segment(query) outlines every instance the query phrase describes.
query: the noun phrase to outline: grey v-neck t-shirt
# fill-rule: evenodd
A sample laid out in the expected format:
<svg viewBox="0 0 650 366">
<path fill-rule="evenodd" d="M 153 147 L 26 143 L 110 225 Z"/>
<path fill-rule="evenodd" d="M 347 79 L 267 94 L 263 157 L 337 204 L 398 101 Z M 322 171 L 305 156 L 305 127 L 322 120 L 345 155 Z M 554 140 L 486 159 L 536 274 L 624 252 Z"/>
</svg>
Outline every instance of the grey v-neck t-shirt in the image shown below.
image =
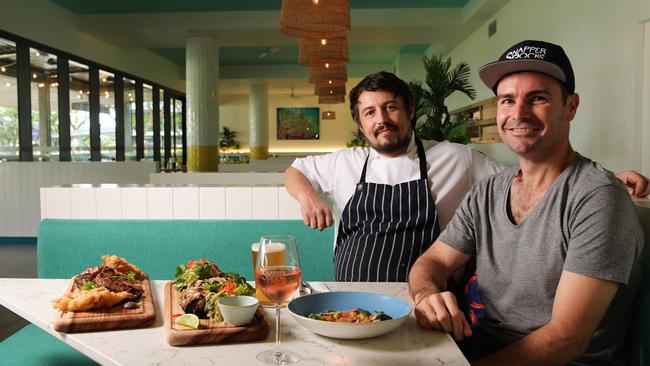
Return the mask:
<svg viewBox="0 0 650 366">
<path fill-rule="evenodd" d="M 467 254 L 476 256 L 479 293 L 485 305 L 485 315 L 478 324 L 496 337 L 507 343 L 514 342 L 550 322 L 556 288 L 563 270 L 619 283 L 618 291 L 593 337 L 587 352 L 576 363 L 608 363 L 613 361 L 614 353 L 624 338 L 634 297 L 639 285 L 641 272 L 640 257 L 643 246 L 642 234 L 635 208 L 624 186 L 613 174 L 594 162 L 578 154 L 576 158 L 552 184 L 532 212 L 518 226 L 507 215 L 508 200 L 511 183 L 519 170 L 512 169 L 478 181 L 467 194 L 444 232 L 440 235 L 439 240 Z"/>
</svg>

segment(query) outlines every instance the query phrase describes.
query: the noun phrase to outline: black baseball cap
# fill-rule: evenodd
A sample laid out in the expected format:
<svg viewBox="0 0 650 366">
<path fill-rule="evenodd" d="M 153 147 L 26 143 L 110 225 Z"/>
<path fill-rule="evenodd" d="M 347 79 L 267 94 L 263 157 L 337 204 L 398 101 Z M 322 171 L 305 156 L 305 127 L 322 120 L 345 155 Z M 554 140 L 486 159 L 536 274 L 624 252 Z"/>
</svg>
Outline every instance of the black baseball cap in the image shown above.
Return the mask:
<svg viewBox="0 0 650 366">
<path fill-rule="evenodd" d="M 552 76 L 561 82 L 572 95 L 575 90 L 575 82 L 573 70 L 569 59 L 561 46 L 542 41 L 530 40 L 525 40 L 514 45 L 505 51 L 498 60 L 487 64 L 483 66 L 479 69 L 479 76 L 486 85 L 496 93 L 496 88 L 500 80 L 505 76 L 516 72 L 529 71 L 533 71 L 543 73 Z"/>
</svg>

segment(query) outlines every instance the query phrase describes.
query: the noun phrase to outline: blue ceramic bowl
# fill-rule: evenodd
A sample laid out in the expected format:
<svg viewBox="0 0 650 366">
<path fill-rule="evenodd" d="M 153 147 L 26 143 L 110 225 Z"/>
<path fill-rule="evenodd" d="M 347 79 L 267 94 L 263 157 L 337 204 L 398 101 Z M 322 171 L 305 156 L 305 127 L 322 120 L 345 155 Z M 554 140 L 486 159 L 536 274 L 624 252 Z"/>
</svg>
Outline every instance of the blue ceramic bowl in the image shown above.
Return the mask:
<svg viewBox="0 0 650 366">
<path fill-rule="evenodd" d="M 381 294 L 366 292 L 326 292 L 300 297 L 291 301 L 288 306 L 289 311 L 299 324 L 317 334 L 334 338 L 353 339 L 369 338 L 384 334 L 396 328 L 406 320 L 412 311 L 410 304 L 398 298 Z M 394 319 L 371 323 L 355 324 L 330 322 L 308 318 L 309 314 L 323 312 L 327 310 L 345 310 L 354 308 L 362 308 L 372 313 L 382 311 Z"/>
</svg>

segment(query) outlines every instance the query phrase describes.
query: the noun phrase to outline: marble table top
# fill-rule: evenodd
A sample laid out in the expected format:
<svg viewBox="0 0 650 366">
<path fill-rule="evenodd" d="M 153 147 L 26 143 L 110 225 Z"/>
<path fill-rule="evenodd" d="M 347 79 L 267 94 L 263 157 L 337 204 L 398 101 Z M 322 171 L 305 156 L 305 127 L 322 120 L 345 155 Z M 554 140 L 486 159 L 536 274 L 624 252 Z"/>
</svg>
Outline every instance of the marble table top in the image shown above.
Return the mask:
<svg viewBox="0 0 650 366">
<path fill-rule="evenodd" d="M 60 333 L 53 330 L 51 324 L 57 313 L 51 306 L 51 300 L 61 295 L 65 290 L 68 279 L 22 279 L 0 278 L 0 304 L 78 350 L 102 365 L 255 365 L 260 364 L 255 357 L 258 352 L 274 346 L 274 312 L 272 308 L 265 309 L 271 331 L 266 340 L 258 342 L 180 347 L 169 346 L 165 341 L 162 315 L 164 285 L 169 281 L 156 280 L 152 282 L 157 318 L 154 324 L 146 328 L 70 334 Z M 394 331 L 376 338 L 357 340 L 345 340 L 333 339 L 317 335 L 302 327 L 283 308 L 282 313 L 282 342 L 284 347 L 300 354 L 302 358 L 298 365 L 431 365 L 470 365 L 448 334 L 423 329 L 418 326 L 413 313 L 406 322 Z M 314 287 L 334 291 L 370 291 L 394 296 L 410 301 L 406 283 L 349 283 L 327 282 L 323 283 L 312 283 Z"/>
</svg>

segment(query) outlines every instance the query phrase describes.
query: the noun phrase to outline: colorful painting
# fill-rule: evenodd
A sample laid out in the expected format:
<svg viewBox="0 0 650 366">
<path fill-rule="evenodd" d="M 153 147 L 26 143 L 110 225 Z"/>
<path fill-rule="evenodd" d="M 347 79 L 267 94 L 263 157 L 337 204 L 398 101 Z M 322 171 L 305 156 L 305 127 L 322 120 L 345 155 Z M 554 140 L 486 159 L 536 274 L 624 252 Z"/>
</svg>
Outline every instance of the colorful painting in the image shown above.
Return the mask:
<svg viewBox="0 0 650 366">
<path fill-rule="evenodd" d="M 319 139 L 319 119 L 320 115 L 319 108 L 312 107 L 308 108 L 277 108 L 277 140 L 310 139 Z"/>
</svg>

